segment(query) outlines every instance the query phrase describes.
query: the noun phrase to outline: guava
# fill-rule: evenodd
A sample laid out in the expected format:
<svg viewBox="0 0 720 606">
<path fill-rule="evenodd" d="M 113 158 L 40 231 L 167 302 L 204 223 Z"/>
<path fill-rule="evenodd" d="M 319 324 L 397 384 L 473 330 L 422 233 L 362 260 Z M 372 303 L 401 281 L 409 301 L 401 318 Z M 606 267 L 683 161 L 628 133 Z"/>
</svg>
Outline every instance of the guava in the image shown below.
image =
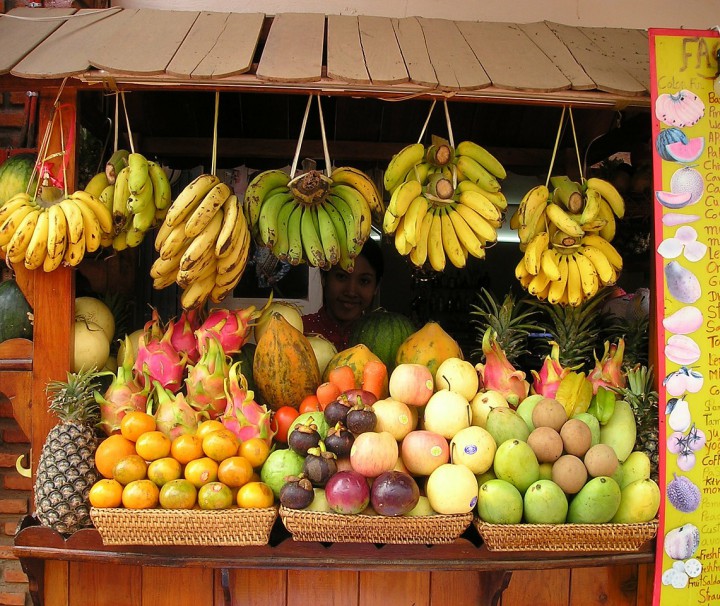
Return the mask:
<svg viewBox="0 0 720 606">
<path fill-rule="evenodd" d="M 289 449 L 279 449 L 270 453 L 262 467 L 260 474 L 261 480 L 265 483 L 272 489 L 276 499 L 279 499 L 280 490 L 285 483 L 288 476 L 298 476 L 303 472 L 304 457 Z"/>
</svg>

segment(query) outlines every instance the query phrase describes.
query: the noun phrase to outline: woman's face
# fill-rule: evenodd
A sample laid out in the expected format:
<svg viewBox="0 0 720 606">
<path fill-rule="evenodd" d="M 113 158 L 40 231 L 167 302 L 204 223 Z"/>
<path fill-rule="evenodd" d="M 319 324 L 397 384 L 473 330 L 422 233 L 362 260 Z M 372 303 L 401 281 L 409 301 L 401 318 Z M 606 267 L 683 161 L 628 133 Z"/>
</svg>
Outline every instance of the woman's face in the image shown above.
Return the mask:
<svg viewBox="0 0 720 606">
<path fill-rule="evenodd" d="M 330 315 L 337 321 L 342 324 L 350 323 L 358 319 L 370 306 L 378 288 L 376 273 L 364 256 L 358 256 L 355 260 L 354 272 L 348 273 L 336 265 L 324 275 L 324 290 L 325 306 Z"/>
</svg>

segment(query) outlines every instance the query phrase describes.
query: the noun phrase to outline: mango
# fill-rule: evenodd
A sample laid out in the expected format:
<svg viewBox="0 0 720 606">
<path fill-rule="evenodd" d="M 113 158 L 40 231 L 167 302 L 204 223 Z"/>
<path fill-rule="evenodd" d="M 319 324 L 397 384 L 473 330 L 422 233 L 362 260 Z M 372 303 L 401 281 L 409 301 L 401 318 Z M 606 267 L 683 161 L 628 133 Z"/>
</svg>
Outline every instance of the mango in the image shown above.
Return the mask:
<svg viewBox="0 0 720 606">
<path fill-rule="evenodd" d="M 568 502 L 565 493 L 555 482 L 545 479 L 541 479 L 531 485 L 525 493 L 523 502 L 525 522 L 536 524 L 560 524 L 565 522 L 568 510 Z"/>
<path fill-rule="evenodd" d="M 633 451 L 622 464 L 623 473 L 620 485 L 622 490 L 628 485 L 638 480 L 651 478 L 651 462 L 649 457 L 645 452 L 639 451 Z"/>
<path fill-rule="evenodd" d="M 645 523 L 654 519 L 659 509 L 661 498 L 661 493 L 657 484 L 651 478 L 635 480 L 621 489 L 621 500 L 617 511 L 611 520 L 612 523 Z"/>
<path fill-rule="evenodd" d="M 618 400 L 615 405 L 615 409 L 613 415 L 605 425 L 600 427 L 600 443 L 606 444 L 612 447 L 615 451 L 619 461 L 624 462 L 633 450 L 635 445 L 637 430 L 635 417 L 630 404 L 623 400 Z"/>
<path fill-rule="evenodd" d="M 594 524 L 609 522 L 617 512 L 621 501 L 621 490 L 617 482 L 608 476 L 599 476 L 587 482 L 571 501 L 568 509 L 567 522 L 571 523 Z"/>
<path fill-rule="evenodd" d="M 516 439 L 524 441 L 527 441 L 530 432 L 525 421 L 514 409 L 507 407 L 498 407 L 490 410 L 486 421 L 485 428 L 493 438 L 498 446 L 508 440 Z"/>
<path fill-rule="evenodd" d="M 516 524 L 522 522 L 523 510 L 523 497 L 515 486 L 506 481 L 498 479 L 491 479 L 482 484 L 479 489 L 477 507 L 478 514 L 481 520 L 493 524 Z"/>
<path fill-rule="evenodd" d="M 493 468 L 497 478 L 509 482 L 519 490 L 523 495 L 528 487 L 540 478 L 540 468 L 535 454 L 530 446 L 522 440 L 514 439 L 506 441 L 499 445 L 495 455 Z"/>
</svg>

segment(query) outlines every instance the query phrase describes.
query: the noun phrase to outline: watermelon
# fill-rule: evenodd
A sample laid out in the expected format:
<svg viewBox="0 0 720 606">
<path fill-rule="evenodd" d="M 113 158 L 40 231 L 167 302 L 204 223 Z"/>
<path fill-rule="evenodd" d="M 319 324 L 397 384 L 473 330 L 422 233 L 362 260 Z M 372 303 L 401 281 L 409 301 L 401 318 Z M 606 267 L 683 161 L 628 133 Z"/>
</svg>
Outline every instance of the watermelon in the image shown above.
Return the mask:
<svg viewBox="0 0 720 606">
<path fill-rule="evenodd" d="M 667 150 L 667 145 L 678 142 L 687 143 L 688 139 L 685 133 L 681 129 L 674 127 L 661 130 L 656 139 L 656 149 L 659 155 L 665 160 L 670 161 L 674 161 L 674 159 Z"/>
<path fill-rule="evenodd" d="M 387 311 L 382 309 L 376 309 L 362 317 L 355 326 L 349 340 L 350 347 L 361 343 L 366 346 L 383 361 L 390 373 L 395 366 L 395 358 L 398 349 L 405 339 L 417 330 L 412 321 L 406 316 L 400 313 Z"/>
<path fill-rule="evenodd" d="M 2 320 L 0 323 L 0 342 L 15 338 L 21 338 L 32 339 L 32 324 L 28 315 L 32 310 L 21 290 L 15 280 L 10 279 L 0 283 L 0 317 Z"/>
<path fill-rule="evenodd" d="M 662 191 L 656 191 L 656 197 L 662 206 L 671 209 L 679 209 L 683 208 L 691 203 L 692 196 L 692 192 L 683 192 L 677 193 Z"/>
<path fill-rule="evenodd" d="M 35 164 L 35 156 L 32 154 L 17 154 L 10 157 L 0 165 L 0 205 L 3 205 L 10 198 L 19 193 L 28 191 L 28 186 Z M 31 196 L 34 192 L 35 187 L 33 184 Z"/>
<path fill-rule="evenodd" d="M 680 141 L 672 143 L 666 144 L 666 150 L 674 161 L 687 164 L 695 161 L 701 156 L 704 150 L 704 137 L 698 137 L 687 140 L 687 142 Z"/>
</svg>

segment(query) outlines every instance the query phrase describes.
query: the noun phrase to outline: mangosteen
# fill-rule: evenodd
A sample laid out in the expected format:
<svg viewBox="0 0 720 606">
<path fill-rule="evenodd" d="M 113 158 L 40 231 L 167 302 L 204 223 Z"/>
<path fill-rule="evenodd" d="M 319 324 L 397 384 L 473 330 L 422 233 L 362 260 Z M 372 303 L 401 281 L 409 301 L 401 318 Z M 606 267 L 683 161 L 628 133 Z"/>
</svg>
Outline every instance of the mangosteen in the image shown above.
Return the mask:
<svg viewBox="0 0 720 606">
<path fill-rule="evenodd" d="M 282 506 L 292 509 L 303 509 L 310 505 L 314 498 L 314 492 L 312 482 L 302 474 L 299 476 L 289 476 L 279 492 L 279 499 Z"/>
<path fill-rule="evenodd" d="M 302 423 L 296 426 L 290 433 L 288 437 L 288 447 L 301 456 L 305 456 L 310 448 L 317 447 L 321 439 L 319 432 L 315 423 L 310 420 L 306 423 Z"/>
<path fill-rule="evenodd" d="M 360 402 L 353 406 L 348 413 L 346 420 L 346 427 L 356 436 L 362 433 L 374 430 L 377 422 L 377 418 L 372 406 Z"/>
<path fill-rule="evenodd" d="M 344 458 L 349 457 L 351 448 L 355 438 L 352 432 L 347 429 L 342 423 L 338 422 L 335 426 L 330 428 L 324 442 L 327 450 L 333 453 L 339 458 Z"/>
<path fill-rule="evenodd" d="M 304 462 L 303 471 L 304 475 L 309 479 L 313 486 L 323 488 L 327 482 L 337 471 L 336 455 L 326 450 L 325 444 L 321 441 L 317 447 L 309 449 Z"/>
<path fill-rule="evenodd" d="M 347 397 L 342 395 L 335 400 L 327 405 L 324 411 L 325 419 L 329 426 L 333 426 L 340 422 L 344 424 L 348 413 L 351 407 L 351 403 Z"/>
</svg>

